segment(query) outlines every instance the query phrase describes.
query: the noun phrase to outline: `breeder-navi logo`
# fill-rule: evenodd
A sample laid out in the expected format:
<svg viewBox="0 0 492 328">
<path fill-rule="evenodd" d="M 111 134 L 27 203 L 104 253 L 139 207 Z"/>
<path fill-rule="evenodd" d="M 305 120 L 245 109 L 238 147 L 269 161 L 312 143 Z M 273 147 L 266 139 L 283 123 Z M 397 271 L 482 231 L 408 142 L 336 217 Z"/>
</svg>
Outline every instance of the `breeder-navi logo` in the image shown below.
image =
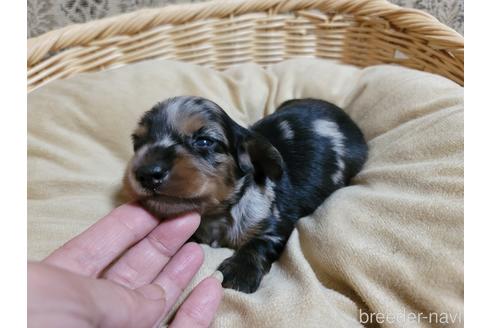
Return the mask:
<svg viewBox="0 0 492 328">
<path fill-rule="evenodd" d="M 376 323 L 380 324 L 387 323 L 418 323 L 441 324 L 447 324 L 462 323 L 462 313 L 449 313 L 445 312 L 441 313 L 436 312 L 422 313 L 408 312 L 404 309 L 402 313 L 395 314 L 376 312 L 377 313 L 372 312 L 368 313 L 359 310 L 359 323 L 366 324 Z"/>
</svg>

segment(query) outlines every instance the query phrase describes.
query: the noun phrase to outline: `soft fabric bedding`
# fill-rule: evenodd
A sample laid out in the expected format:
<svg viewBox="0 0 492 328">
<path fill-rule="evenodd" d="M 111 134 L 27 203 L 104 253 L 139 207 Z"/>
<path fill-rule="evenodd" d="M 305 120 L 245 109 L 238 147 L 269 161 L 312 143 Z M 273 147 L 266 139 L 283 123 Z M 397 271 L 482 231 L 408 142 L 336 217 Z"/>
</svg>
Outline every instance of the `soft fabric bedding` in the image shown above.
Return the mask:
<svg viewBox="0 0 492 328">
<path fill-rule="evenodd" d="M 402 327 L 441 326 L 462 327 L 463 321 L 463 87 L 438 76 L 390 65 L 362 69 L 313 59 L 287 61 L 265 69 L 253 64 L 246 64 L 221 73 L 207 68 L 181 63 L 157 60 L 53 82 L 28 95 L 28 258 L 40 259 L 89 226 L 116 206 L 128 200 L 121 188 L 125 166 L 132 153 L 130 135 L 140 115 L 158 101 L 177 95 L 196 95 L 206 97 L 216 102 L 241 124 L 247 125 L 272 112 L 283 101 L 294 98 L 311 97 L 327 100 L 343 108 L 362 129 L 370 147 L 368 162 L 349 186 L 337 191 L 322 204 L 314 214 L 300 220 L 279 261 L 275 263 L 255 294 L 244 294 L 228 289 L 212 327 L 354 327 L 367 326 Z M 187 290 L 214 271 L 220 262 L 233 252 L 227 249 L 213 249 L 204 245 L 205 263 Z"/>
</svg>

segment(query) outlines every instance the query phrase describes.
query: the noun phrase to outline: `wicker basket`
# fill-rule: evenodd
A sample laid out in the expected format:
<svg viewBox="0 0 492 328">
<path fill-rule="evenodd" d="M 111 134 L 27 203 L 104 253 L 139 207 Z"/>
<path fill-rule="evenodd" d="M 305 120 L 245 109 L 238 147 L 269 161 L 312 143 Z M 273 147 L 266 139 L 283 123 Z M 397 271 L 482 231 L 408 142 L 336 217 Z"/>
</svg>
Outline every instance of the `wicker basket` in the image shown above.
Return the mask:
<svg viewBox="0 0 492 328">
<path fill-rule="evenodd" d="M 436 20 L 433 16 L 418 10 L 405 9 L 381 0 L 228 0 L 184 5 L 176 5 L 153 9 L 146 9 L 118 16 L 78 25 L 72 25 L 28 40 L 27 64 L 28 68 L 27 88 L 31 91 L 52 80 L 69 77 L 78 73 L 113 68 L 152 58 L 173 59 L 208 66 L 220 70 L 242 63 L 253 62 L 266 66 L 286 59 L 298 57 L 314 57 L 334 60 L 363 67 L 385 63 L 396 64 L 441 75 L 464 85 L 464 40 L 461 35 Z"/>
</svg>

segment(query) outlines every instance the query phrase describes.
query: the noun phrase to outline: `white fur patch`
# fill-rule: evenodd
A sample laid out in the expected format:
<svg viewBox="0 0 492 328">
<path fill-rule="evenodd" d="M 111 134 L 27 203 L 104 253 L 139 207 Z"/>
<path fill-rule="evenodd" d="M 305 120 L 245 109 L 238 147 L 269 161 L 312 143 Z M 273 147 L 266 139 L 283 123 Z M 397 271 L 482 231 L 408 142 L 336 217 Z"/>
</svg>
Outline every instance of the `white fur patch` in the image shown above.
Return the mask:
<svg viewBox="0 0 492 328">
<path fill-rule="evenodd" d="M 279 219 L 279 214 L 280 214 L 278 209 L 276 205 L 273 208 L 273 209 L 272 213 L 275 218 Z"/>
<path fill-rule="evenodd" d="M 279 125 L 279 127 L 282 132 L 284 139 L 293 139 L 294 137 L 294 132 L 291 127 L 288 121 L 282 121 Z"/>
<path fill-rule="evenodd" d="M 345 166 L 343 159 L 345 152 L 344 142 L 345 136 L 341 133 L 337 124 L 333 122 L 321 119 L 313 121 L 313 127 L 316 133 L 321 136 L 326 137 L 330 139 L 333 145 L 333 150 L 336 155 L 336 162 L 337 168 L 336 172 L 332 174 L 332 181 L 336 184 L 343 182 Z"/>
<path fill-rule="evenodd" d="M 234 220 L 232 227 L 229 232 L 229 238 L 234 243 L 238 243 L 245 235 L 249 229 L 270 215 L 272 202 L 274 201 L 274 184 L 271 180 L 267 179 L 265 186 L 263 190 L 258 185 L 253 184 L 247 188 L 237 204 L 232 207 L 231 211 L 231 215 Z"/>
<path fill-rule="evenodd" d="M 275 235 L 270 234 L 266 234 L 268 235 L 262 236 L 262 240 L 263 239 L 267 240 L 273 243 L 280 243 L 284 241 L 283 237 Z"/>
<path fill-rule="evenodd" d="M 165 147 L 169 147 L 175 144 L 175 140 L 174 142 L 169 136 L 165 136 L 157 142 L 156 141 L 155 145 Z"/>
<path fill-rule="evenodd" d="M 269 241 L 273 243 L 281 243 L 284 241 L 284 237 L 280 236 L 274 232 L 273 227 L 271 226 L 269 227 L 268 227 L 266 231 L 262 234 L 261 239 Z M 279 219 L 279 214 L 277 206 L 274 206 L 273 212 L 277 211 L 276 212 L 278 213 L 272 213 L 277 217 L 275 218 Z"/>
<path fill-rule="evenodd" d="M 167 121 L 172 124 L 172 122 L 176 122 L 179 118 L 180 117 L 178 116 L 182 114 L 181 107 L 184 103 L 186 99 L 187 98 L 180 97 L 176 97 L 178 98 L 173 98 L 167 101 L 166 108 Z"/>
<path fill-rule="evenodd" d="M 333 174 L 332 175 L 332 179 L 335 184 L 343 182 L 344 175 L 343 174 L 343 173 L 345 169 L 345 164 L 343 160 L 338 156 L 336 161 L 338 168 L 338 170 Z"/>
<path fill-rule="evenodd" d="M 236 183 L 234 187 L 234 190 L 233 195 L 237 195 L 240 191 L 244 184 L 246 177 L 243 177 L 239 179 Z"/>
</svg>

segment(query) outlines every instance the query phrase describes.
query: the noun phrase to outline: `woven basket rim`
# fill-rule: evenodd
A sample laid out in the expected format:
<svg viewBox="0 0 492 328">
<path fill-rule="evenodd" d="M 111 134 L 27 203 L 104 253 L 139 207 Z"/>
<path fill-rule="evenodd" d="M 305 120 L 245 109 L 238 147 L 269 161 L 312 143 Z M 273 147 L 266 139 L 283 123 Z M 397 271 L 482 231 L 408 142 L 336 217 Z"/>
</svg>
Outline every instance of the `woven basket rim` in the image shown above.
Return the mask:
<svg viewBox="0 0 492 328">
<path fill-rule="evenodd" d="M 138 33 L 165 24 L 181 24 L 202 19 L 231 17 L 256 12 L 267 12 L 273 15 L 290 12 L 315 9 L 325 12 L 382 17 L 397 28 L 416 33 L 422 33 L 437 47 L 449 50 L 456 57 L 463 58 L 464 52 L 464 37 L 451 28 L 440 22 L 433 16 L 421 10 L 400 7 L 385 0 L 215 0 L 206 2 L 187 4 L 178 4 L 155 8 L 146 8 L 131 12 L 84 23 L 69 25 L 27 40 L 27 65 L 34 65 L 51 52 L 74 46 L 84 45 L 92 41 L 118 35 L 124 35 Z"/>
</svg>

